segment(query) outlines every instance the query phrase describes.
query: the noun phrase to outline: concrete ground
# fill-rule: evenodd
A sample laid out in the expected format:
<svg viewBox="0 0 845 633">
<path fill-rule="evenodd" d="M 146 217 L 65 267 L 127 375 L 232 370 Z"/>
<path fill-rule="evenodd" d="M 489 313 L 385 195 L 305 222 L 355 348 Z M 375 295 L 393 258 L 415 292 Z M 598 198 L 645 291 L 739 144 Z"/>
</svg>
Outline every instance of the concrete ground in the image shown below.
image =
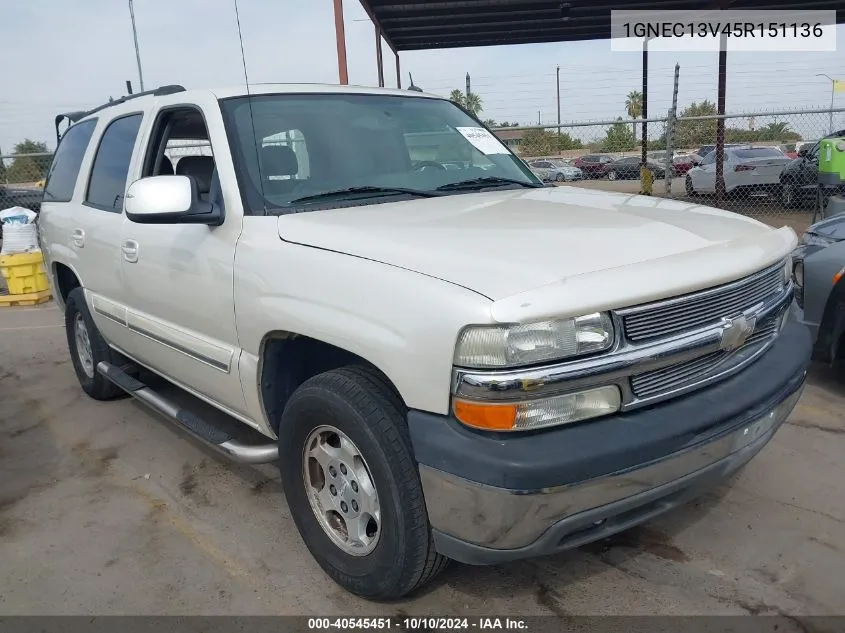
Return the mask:
<svg viewBox="0 0 845 633">
<path fill-rule="evenodd" d="M 353 597 L 329 581 L 305 549 L 292 522 L 274 468 L 233 466 L 206 450 L 130 399 L 101 404 L 86 397 L 78 385 L 68 357 L 61 313 L 52 306 L 0 310 L 0 614 L 467 614 L 833 614 L 842 612 L 842 571 L 845 567 L 845 377 L 816 366 L 794 416 L 737 478 L 691 505 L 607 541 L 556 556 L 486 568 L 453 565 L 429 587 L 401 603 L 374 604 Z"/>
</svg>

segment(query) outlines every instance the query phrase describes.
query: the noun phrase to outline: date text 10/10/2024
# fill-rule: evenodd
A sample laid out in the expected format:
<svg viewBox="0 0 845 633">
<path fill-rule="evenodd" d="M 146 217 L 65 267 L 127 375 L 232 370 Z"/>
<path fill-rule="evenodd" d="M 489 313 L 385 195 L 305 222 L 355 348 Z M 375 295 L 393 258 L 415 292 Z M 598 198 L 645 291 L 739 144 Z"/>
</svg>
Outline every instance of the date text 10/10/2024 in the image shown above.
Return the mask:
<svg viewBox="0 0 845 633">
<path fill-rule="evenodd" d="M 404 616 L 397 617 L 356 617 L 308 618 L 308 629 L 315 630 L 330 630 L 335 629 L 358 630 L 388 630 L 392 629 L 408 631 L 419 630 L 423 631 L 436 630 L 527 630 L 527 623 L 521 618 L 478 617 L 468 618 L 464 617 Z"/>
</svg>

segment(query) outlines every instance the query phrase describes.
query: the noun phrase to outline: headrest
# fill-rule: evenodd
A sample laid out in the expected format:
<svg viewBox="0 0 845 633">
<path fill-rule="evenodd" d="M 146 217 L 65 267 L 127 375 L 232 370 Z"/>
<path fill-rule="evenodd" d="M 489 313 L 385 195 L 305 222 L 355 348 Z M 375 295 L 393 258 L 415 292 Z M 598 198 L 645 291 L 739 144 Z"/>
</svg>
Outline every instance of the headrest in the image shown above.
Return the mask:
<svg viewBox="0 0 845 633">
<path fill-rule="evenodd" d="M 162 156 L 161 163 L 159 171 L 159 175 L 174 175 L 174 170 L 172 161 L 166 156 Z"/>
<path fill-rule="evenodd" d="M 261 170 L 263 178 L 274 176 L 293 176 L 299 172 L 298 161 L 295 153 L 290 147 L 283 145 L 269 145 L 262 148 L 262 168 Z"/>
<path fill-rule="evenodd" d="M 175 171 L 176 175 L 185 175 L 194 177 L 197 183 L 198 193 L 202 194 L 210 192 L 211 181 L 215 167 L 214 158 L 206 156 L 187 156 L 179 159 L 177 163 Z"/>
</svg>

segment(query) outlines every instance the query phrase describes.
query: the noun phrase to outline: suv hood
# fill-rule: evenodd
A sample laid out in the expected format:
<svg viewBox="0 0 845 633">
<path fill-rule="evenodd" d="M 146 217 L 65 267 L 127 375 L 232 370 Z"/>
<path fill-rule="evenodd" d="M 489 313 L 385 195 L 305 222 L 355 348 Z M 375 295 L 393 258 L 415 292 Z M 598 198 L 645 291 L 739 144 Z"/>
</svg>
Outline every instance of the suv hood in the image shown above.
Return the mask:
<svg viewBox="0 0 845 633">
<path fill-rule="evenodd" d="M 552 284 L 567 283 L 567 292 L 556 292 L 559 299 L 578 288 L 601 304 L 600 295 L 627 305 L 699 289 L 741 277 L 785 257 L 796 244 L 795 233 L 786 227 L 777 231 L 753 219 L 711 208 L 655 197 L 618 194 L 575 187 L 550 187 L 546 188 L 480 192 L 284 215 L 278 218 L 278 233 L 284 241 L 340 252 L 393 265 L 463 286 L 496 301 Z M 537 296 L 523 298 L 536 307 Z"/>
</svg>

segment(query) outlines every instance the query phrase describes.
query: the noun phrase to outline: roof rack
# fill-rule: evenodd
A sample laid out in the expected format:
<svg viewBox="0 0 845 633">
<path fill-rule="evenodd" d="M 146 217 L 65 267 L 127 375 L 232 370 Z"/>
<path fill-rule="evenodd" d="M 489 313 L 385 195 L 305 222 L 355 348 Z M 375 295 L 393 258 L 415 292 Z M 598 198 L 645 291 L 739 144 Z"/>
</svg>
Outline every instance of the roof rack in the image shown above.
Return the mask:
<svg viewBox="0 0 845 633">
<path fill-rule="evenodd" d="M 66 118 L 70 125 L 94 113 L 112 106 L 118 105 L 133 99 L 144 96 L 162 96 L 186 91 L 184 87 L 180 85 L 166 85 L 150 90 L 124 96 L 101 105 L 92 109 L 85 111 L 77 111 L 59 114 L 55 119 L 55 124 L 57 140 L 57 145 L 61 137 L 59 130 L 60 123 Z"/>
</svg>

